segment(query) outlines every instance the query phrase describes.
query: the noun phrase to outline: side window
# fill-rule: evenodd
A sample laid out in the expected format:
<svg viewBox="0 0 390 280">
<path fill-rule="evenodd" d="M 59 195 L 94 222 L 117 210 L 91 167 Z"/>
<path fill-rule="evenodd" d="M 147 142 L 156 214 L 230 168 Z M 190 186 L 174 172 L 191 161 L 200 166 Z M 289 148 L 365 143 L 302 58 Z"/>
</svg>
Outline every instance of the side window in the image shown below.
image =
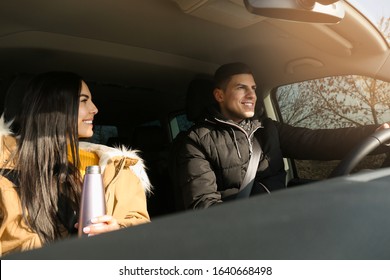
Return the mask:
<svg viewBox="0 0 390 280">
<path fill-rule="evenodd" d="M 170 123 L 171 137 L 173 140 L 181 131 L 185 131 L 189 129 L 193 124 L 193 122 L 189 121 L 185 113 L 181 113 L 181 114 L 176 115 L 170 119 Z"/>
<path fill-rule="evenodd" d="M 366 77 L 353 75 L 324 78 L 287 85 L 278 88 L 274 91 L 273 96 L 274 103 L 278 105 L 280 120 L 294 126 L 304 127 L 313 129 L 322 128 L 331 128 L 354 127 L 372 124 L 380 124 L 390 120 L 390 98 L 388 94 L 390 90 L 390 83 Z M 295 160 L 295 164 L 299 178 L 316 179 L 323 179 L 328 177 L 333 168 L 337 165 L 338 161 L 332 161 L 326 162 Z M 379 167 L 383 161 L 384 155 L 369 156 L 359 165 L 358 169 L 373 168 Z"/>
<path fill-rule="evenodd" d="M 93 143 L 102 144 L 106 144 L 109 139 L 112 138 L 118 137 L 118 131 L 116 126 L 104 125 L 95 125 L 94 128 L 94 133 L 91 139 L 89 140 Z"/>
</svg>

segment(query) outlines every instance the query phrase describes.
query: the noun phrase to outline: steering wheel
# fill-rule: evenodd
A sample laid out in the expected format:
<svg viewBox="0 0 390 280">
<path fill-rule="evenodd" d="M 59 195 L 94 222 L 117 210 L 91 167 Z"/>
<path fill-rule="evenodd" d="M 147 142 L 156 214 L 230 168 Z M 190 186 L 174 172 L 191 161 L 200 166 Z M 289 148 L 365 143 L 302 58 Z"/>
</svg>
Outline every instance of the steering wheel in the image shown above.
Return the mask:
<svg viewBox="0 0 390 280">
<path fill-rule="evenodd" d="M 383 129 L 375 132 L 365 139 L 351 151 L 347 155 L 338 165 L 331 173 L 330 178 L 349 174 L 353 169 L 363 158 L 376 149 L 376 148 L 390 140 L 390 129 Z"/>
</svg>

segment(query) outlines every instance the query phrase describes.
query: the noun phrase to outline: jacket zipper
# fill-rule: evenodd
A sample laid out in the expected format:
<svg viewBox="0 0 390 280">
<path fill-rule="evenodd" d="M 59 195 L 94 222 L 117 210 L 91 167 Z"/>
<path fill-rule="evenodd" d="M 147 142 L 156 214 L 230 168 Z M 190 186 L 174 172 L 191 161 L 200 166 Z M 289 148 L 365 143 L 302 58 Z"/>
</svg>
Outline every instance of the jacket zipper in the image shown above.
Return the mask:
<svg viewBox="0 0 390 280">
<path fill-rule="evenodd" d="M 263 128 L 262 127 L 261 125 L 256 128 L 252 131 L 250 135 L 248 135 L 246 131 L 242 128 L 234 123 L 228 122 L 215 118 L 216 121 L 221 123 L 224 124 L 235 127 L 242 131 L 245 135 L 247 139 L 249 146 L 250 156 L 252 155 L 253 151 L 253 146 L 250 140 L 250 138 L 259 128 Z M 239 155 L 240 155 L 237 143 L 236 142 L 235 137 L 234 139 L 236 148 L 238 151 Z M 208 122 L 213 123 L 211 124 L 216 124 L 216 122 L 214 122 L 208 119 L 204 119 Z M 233 132 L 234 134 L 234 131 Z"/>
</svg>

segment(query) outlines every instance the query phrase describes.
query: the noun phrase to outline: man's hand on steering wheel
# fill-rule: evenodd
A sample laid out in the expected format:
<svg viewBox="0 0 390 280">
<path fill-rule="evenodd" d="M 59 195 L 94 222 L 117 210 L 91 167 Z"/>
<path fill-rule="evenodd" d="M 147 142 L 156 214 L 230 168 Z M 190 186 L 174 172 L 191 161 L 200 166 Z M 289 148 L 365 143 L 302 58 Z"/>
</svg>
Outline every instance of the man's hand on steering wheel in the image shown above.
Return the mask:
<svg viewBox="0 0 390 280">
<path fill-rule="evenodd" d="M 338 165 L 333 171 L 329 177 L 331 178 L 334 177 L 341 176 L 349 174 L 354 167 L 367 155 L 373 151 L 378 147 L 382 145 L 390 146 L 390 132 L 389 127 L 390 129 L 390 123 L 384 123 L 376 129 L 374 133 L 365 139 L 348 154 Z"/>
</svg>

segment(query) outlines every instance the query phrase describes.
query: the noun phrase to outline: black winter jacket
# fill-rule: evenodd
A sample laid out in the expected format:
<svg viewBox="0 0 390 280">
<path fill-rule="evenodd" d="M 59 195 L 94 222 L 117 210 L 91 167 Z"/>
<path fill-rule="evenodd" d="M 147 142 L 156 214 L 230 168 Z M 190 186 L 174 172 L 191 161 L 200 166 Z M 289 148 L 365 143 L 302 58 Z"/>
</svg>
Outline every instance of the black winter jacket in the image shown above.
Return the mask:
<svg viewBox="0 0 390 280">
<path fill-rule="evenodd" d="M 178 182 L 185 208 L 206 208 L 217 203 L 234 198 L 237 194 L 246 172 L 252 147 L 250 136 L 239 126 L 230 121 L 224 120 L 220 114 L 216 112 L 191 128 L 183 140 L 184 142 L 177 154 L 177 169 Z M 354 145 L 358 144 L 363 138 L 374 132 L 377 126 L 368 126 L 356 128 L 327 129 L 313 130 L 305 128 L 299 128 L 277 122 L 268 118 L 260 122 L 254 119 L 254 136 L 259 141 L 262 151 L 255 182 L 252 190 L 252 194 L 278 190 L 286 187 L 286 175 L 283 161 L 283 157 L 296 159 L 327 160 L 342 159 Z"/>
</svg>

